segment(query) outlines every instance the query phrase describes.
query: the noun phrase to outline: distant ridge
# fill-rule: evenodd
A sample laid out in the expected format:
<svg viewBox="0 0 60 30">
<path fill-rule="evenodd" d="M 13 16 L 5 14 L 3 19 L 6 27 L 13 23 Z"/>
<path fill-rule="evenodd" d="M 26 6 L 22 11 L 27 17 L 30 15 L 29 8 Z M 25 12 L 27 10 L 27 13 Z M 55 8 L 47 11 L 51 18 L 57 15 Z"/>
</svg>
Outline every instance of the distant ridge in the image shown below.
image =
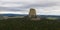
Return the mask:
<svg viewBox="0 0 60 30">
<path fill-rule="evenodd" d="M 0 16 L 27 16 L 29 14 L 0 14 Z M 60 17 L 60 16 L 56 15 L 38 15 L 36 16 L 45 17 Z"/>
<path fill-rule="evenodd" d="M 28 14 L 0 14 L 0 16 L 26 16 Z"/>
</svg>

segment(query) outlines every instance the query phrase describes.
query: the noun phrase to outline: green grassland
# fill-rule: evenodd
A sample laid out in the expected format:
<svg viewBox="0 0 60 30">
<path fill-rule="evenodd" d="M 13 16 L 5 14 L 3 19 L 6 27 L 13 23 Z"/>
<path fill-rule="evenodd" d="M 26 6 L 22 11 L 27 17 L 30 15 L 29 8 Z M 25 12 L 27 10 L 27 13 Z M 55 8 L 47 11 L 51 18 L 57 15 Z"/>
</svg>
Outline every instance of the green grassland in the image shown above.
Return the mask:
<svg viewBox="0 0 60 30">
<path fill-rule="evenodd" d="M 0 30 L 60 30 L 60 22 L 55 21 L 57 20 L 53 21 L 55 20 L 51 20 L 43 19 L 38 21 L 34 21 L 29 19 L 23 19 L 25 18 L 19 19 L 21 18 L 17 18 L 13 19 L 9 19 L 5 20 L 0 20 Z"/>
</svg>

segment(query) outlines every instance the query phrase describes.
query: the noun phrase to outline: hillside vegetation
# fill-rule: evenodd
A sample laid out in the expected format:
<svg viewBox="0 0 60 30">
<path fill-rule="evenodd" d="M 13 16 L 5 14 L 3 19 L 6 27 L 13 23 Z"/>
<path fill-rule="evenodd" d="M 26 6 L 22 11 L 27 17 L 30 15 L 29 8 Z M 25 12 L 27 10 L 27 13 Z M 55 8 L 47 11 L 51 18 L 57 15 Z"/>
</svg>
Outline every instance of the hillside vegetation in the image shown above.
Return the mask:
<svg viewBox="0 0 60 30">
<path fill-rule="evenodd" d="M 0 30 L 60 30 L 60 22 L 59 22 L 55 20 L 56 21 L 52 20 L 49 20 L 45 19 L 37 21 L 35 21 L 28 19 L 30 20 L 25 19 L 21 18 L 23 19 L 17 18 L 13 19 L 9 19 L 5 20 L 0 20 Z"/>
</svg>

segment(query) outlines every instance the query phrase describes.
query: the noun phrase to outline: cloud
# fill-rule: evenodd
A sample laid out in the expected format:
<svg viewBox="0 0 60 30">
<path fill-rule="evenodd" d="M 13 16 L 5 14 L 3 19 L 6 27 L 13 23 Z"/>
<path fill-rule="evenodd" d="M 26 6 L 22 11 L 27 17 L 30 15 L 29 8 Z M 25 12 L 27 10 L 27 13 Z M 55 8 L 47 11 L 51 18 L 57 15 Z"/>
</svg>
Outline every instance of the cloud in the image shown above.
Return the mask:
<svg viewBox="0 0 60 30">
<path fill-rule="evenodd" d="M 37 12 L 43 15 L 60 15 L 60 7 L 58 6 L 53 6 L 51 7 L 46 7 L 42 9 L 38 8 L 37 10 L 39 10 Z"/>
<path fill-rule="evenodd" d="M 51 15 L 60 15 L 60 0 L 0 0 L 0 11 L 3 10 L 4 11 L 8 11 L 6 10 L 11 11 L 19 11 L 23 14 L 26 13 L 24 14 L 28 13 L 30 8 L 32 8 L 32 7 L 36 9 L 37 13 L 38 14 Z M 23 12 L 21 12 L 21 11 L 22 11 Z"/>
<path fill-rule="evenodd" d="M 24 6 L 22 7 L 27 6 L 37 6 L 35 7 L 40 6 L 42 7 L 43 5 L 43 7 L 48 6 L 50 6 L 57 5 L 55 4 L 59 2 L 60 1 L 52 0 L 53 1 L 49 0 L 51 1 L 45 0 L 0 0 L 0 6 L 7 7 L 20 7 Z"/>
<path fill-rule="evenodd" d="M 28 11 L 0 11 L 0 14 L 28 14 Z"/>
</svg>

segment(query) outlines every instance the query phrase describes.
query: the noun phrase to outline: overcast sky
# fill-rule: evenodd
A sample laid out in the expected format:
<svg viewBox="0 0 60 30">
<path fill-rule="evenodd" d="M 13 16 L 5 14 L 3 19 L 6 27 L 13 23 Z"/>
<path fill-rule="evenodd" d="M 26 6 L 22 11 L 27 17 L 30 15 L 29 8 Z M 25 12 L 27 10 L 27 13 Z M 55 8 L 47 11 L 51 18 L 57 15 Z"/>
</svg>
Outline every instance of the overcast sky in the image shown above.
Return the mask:
<svg viewBox="0 0 60 30">
<path fill-rule="evenodd" d="M 35 8 L 37 12 L 37 14 L 44 15 L 60 15 L 60 0 L 0 0 L 0 14 L 4 13 L 8 13 L 21 14 L 28 14 L 29 12 L 30 7 L 31 8 Z"/>
</svg>

